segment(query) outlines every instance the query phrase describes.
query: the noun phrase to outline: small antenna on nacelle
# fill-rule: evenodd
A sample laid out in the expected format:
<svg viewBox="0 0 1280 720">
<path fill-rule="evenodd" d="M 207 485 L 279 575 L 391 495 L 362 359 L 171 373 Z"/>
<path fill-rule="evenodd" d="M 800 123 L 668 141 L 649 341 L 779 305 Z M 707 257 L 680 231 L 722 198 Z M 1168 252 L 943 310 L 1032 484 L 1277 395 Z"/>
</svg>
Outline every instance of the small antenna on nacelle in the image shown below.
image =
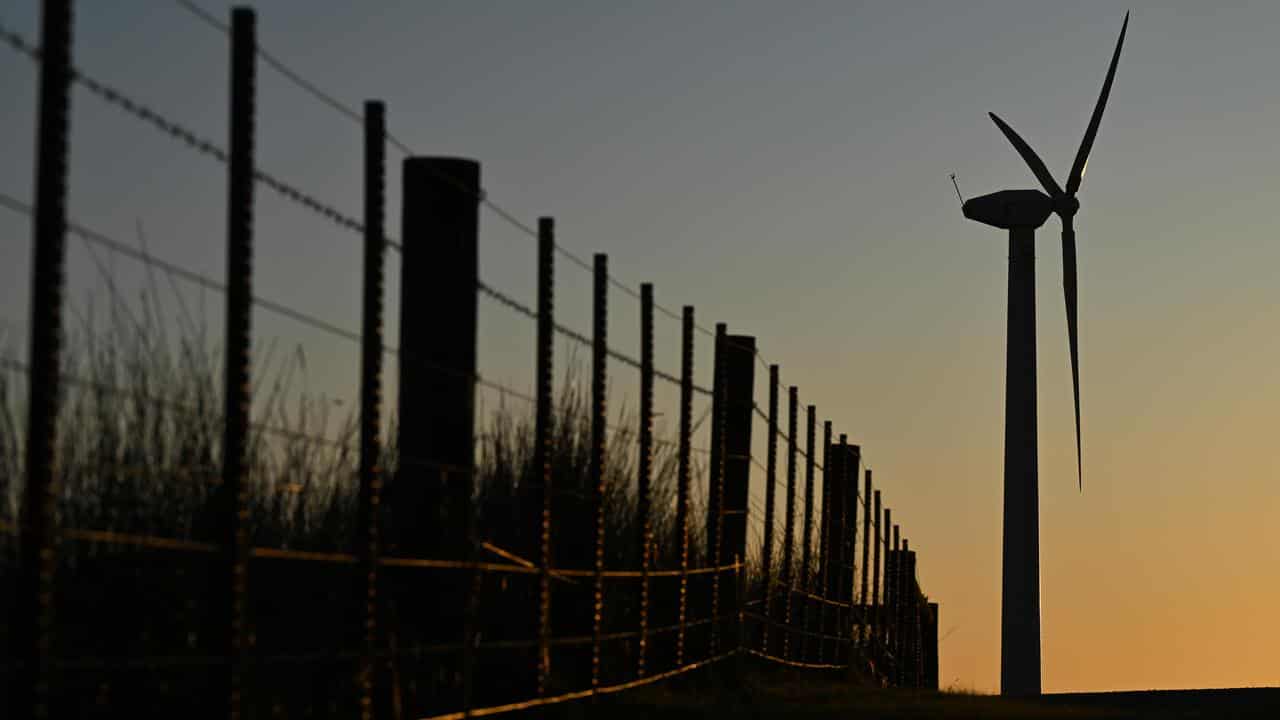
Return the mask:
<svg viewBox="0 0 1280 720">
<path fill-rule="evenodd" d="M 952 181 L 956 191 L 958 197 L 963 207 L 964 199 L 959 191 L 958 184 L 956 179 L 956 175 L 953 171 L 949 176 Z"/>
</svg>

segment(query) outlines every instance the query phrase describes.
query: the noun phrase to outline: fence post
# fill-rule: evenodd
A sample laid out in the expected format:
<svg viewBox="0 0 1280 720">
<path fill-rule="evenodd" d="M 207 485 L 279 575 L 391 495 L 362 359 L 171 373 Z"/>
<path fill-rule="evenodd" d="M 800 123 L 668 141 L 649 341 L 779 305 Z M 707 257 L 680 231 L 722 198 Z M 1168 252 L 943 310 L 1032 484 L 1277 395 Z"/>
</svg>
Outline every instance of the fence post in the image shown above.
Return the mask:
<svg viewBox="0 0 1280 720">
<path fill-rule="evenodd" d="M 931 601 L 927 606 L 927 611 L 925 615 L 925 625 L 923 633 L 923 687 L 928 690 L 939 691 L 939 640 L 938 631 L 940 619 L 939 615 L 940 611 L 939 604 Z"/>
<path fill-rule="evenodd" d="M 245 467 L 250 405 L 250 341 L 254 171 L 255 15 L 251 9 L 237 8 L 232 11 L 230 142 L 228 184 L 228 238 L 224 376 L 224 427 L 219 512 L 223 548 L 220 586 L 226 594 L 220 605 L 228 665 L 224 669 L 229 717 L 238 718 L 242 711 L 242 691 L 247 654 L 248 509 Z"/>
<path fill-rule="evenodd" d="M 892 511 L 886 507 L 885 512 L 885 546 L 883 587 L 884 591 L 883 624 L 883 641 L 886 680 L 893 682 L 893 664 L 895 660 L 893 652 L 895 625 L 894 605 L 896 593 L 894 567 L 895 558 L 892 537 Z"/>
<path fill-rule="evenodd" d="M 919 589 L 916 580 L 916 552 L 910 551 L 904 540 L 904 550 L 906 569 L 905 581 L 907 585 L 906 598 L 906 619 L 908 630 L 905 636 L 907 647 L 905 654 L 909 661 L 905 665 L 907 672 L 907 685 L 918 689 L 920 681 L 920 644 Z"/>
<path fill-rule="evenodd" d="M 763 535 L 762 566 L 764 589 L 764 604 L 763 613 L 765 620 L 762 624 L 762 652 L 769 653 L 769 639 L 774 618 L 773 607 L 774 586 L 772 561 L 775 507 L 776 503 L 778 402 L 779 366 L 773 363 L 769 369 L 768 429 L 766 463 L 765 511 Z"/>
<path fill-rule="evenodd" d="M 469 159 L 444 157 L 411 157 L 403 160 L 403 235 L 402 239 L 399 413 L 400 472 L 389 491 L 399 551 L 408 554 L 435 553 L 455 560 L 471 552 L 467 538 L 472 478 L 477 347 L 479 163 Z"/>
<path fill-rule="evenodd" d="M 872 624 L 871 633 L 873 640 L 874 653 L 878 665 L 883 656 L 883 645 L 882 641 L 883 623 L 881 607 L 881 579 L 882 575 L 881 552 L 881 546 L 885 543 L 882 536 L 883 520 L 881 502 L 881 493 L 878 489 L 873 491 L 875 528 L 872 544 L 873 563 L 872 572 Z"/>
<path fill-rule="evenodd" d="M 403 162 L 400 353 L 398 407 L 398 470 L 385 489 L 389 513 L 385 549 L 390 554 L 458 560 L 478 557 L 471 501 L 473 485 L 478 293 L 478 223 L 481 167 L 475 160 L 446 157 L 407 157 Z M 441 642 L 462 636 L 461 673 L 463 711 L 469 710 L 481 572 L 472 569 L 460 575 L 458 582 L 432 586 L 437 612 L 427 615 L 397 607 L 399 602 L 414 603 L 411 583 L 390 584 L 387 608 L 396 633 L 422 629 L 425 641 Z"/>
<path fill-rule="evenodd" d="M 823 635 L 819 643 L 819 662 L 824 663 L 826 659 L 826 636 L 829 628 L 827 619 L 829 612 L 826 600 L 830 600 L 830 557 L 831 549 L 829 540 L 830 526 L 829 510 L 832 482 L 832 425 L 831 421 L 824 421 L 823 432 L 823 489 L 820 512 L 819 540 L 820 544 L 819 560 L 820 570 L 820 593 L 824 600 L 820 607 L 819 619 L 820 631 Z"/>
<path fill-rule="evenodd" d="M 554 324 L 554 269 L 555 231 L 553 218 L 541 217 L 538 221 L 538 247 L 536 372 L 534 471 L 537 475 L 535 486 L 535 510 L 538 514 L 537 532 L 538 542 L 539 590 L 537 625 L 538 652 L 537 665 L 537 691 L 540 697 L 547 693 L 551 669 L 550 640 L 552 539 L 552 464 L 551 460 L 552 426 L 552 403 Z"/>
<path fill-rule="evenodd" d="M 816 409 L 814 405 L 808 405 L 806 421 L 806 469 L 804 503 L 803 536 L 801 570 L 803 587 L 807 593 L 804 604 L 803 628 L 808 632 L 812 632 L 813 607 L 814 602 L 811 596 L 814 590 L 812 569 L 813 513 L 815 469 L 815 455 Z M 806 634 L 802 656 L 806 660 L 810 660 L 814 657 L 812 635 Z"/>
<path fill-rule="evenodd" d="M 604 602 L 605 480 L 604 471 L 607 425 L 606 398 L 607 388 L 607 294 L 608 282 L 607 255 L 598 253 L 594 257 L 593 290 L 593 309 L 591 417 L 591 443 L 589 468 L 594 526 L 593 627 L 591 673 L 591 688 L 594 694 L 600 684 Z"/>
<path fill-rule="evenodd" d="M 863 532 L 861 577 L 859 597 L 859 632 L 860 644 L 865 649 L 870 643 L 869 631 L 868 584 L 871 535 L 871 505 L 870 500 L 872 493 L 872 473 L 871 469 L 866 469 L 864 477 L 864 488 L 861 501 L 863 509 Z"/>
<path fill-rule="evenodd" d="M 16 717 L 48 717 L 52 683 L 54 592 L 58 546 L 57 503 L 60 482 L 55 473 L 56 418 L 59 399 L 62 346 L 62 312 L 66 258 L 66 222 L 72 10 L 70 0 L 44 0 L 41 21 L 41 49 L 35 209 L 29 359 L 28 416 L 25 466 L 26 474 L 21 521 L 22 547 L 22 577 L 19 587 L 19 602 L 12 626 L 16 632 L 23 669 L 18 675 L 14 696 Z"/>
<path fill-rule="evenodd" d="M 708 496 L 708 549 L 711 566 L 717 568 L 721 565 L 723 541 L 723 515 L 725 455 L 725 428 L 727 379 L 725 357 L 725 346 L 727 335 L 727 325 L 717 322 L 714 348 L 714 364 L 711 453 L 711 473 Z M 720 570 L 711 572 L 712 591 L 711 602 L 709 657 L 718 654 L 719 638 Z"/>
<path fill-rule="evenodd" d="M 841 585 L 843 554 L 843 495 L 846 489 L 844 482 L 847 441 L 847 435 L 842 434 L 838 443 L 833 443 L 828 452 L 827 472 L 824 477 L 828 502 L 827 513 L 827 571 L 825 595 L 837 604 L 833 607 L 833 621 L 830 628 L 834 645 L 832 657 L 834 664 L 840 664 L 842 656 L 841 628 L 843 624 L 843 610 L 839 605 L 842 599 Z"/>
<path fill-rule="evenodd" d="M 847 568 L 847 575 L 842 582 L 843 591 L 847 593 L 848 605 L 847 626 L 842 629 L 850 647 L 850 666 L 854 661 L 854 645 L 853 626 L 857 619 L 857 609 L 855 593 L 856 575 L 855 563 L 857 539 L 857 512 L 859 488 L 858 483 L 861 464 L 861 447 L 855 444 L 849 446 L 850 452 L 846 467 L 846 476 L 843 481 L 848 484 L 845 498 L 846 506 L 844 510 L 846 515 L 847 533 L 845 544 L 845 554 L 846 560 L 842 567 Z"/>
<path fill-rule="evenodd" d="M 795 507 L 797 461 L 798 389 L 793 385 L 788 388 L 788 455 L 786 501 L 786 514 L 784 524 L 783 569 L 782 567 L 783 587 L 785 594 L 784 650 L 783 658 L 791 660 L 794 583 L 793 565 L 794 561 Z"/>
<path fill-rule="evenodd" d="M 897 629 L 897 637 L 893 643 L 893 656 L 898 657 L 894 667 L 897 687 L 906 687 L 906 678 L 909 662 L 908 651 L 910 630 L 906 621 L 906 610 L 910 604 L 908 581 L 905 576 L 908 571 L 908 561 L 906 561 L 906 549 L 910 546 L 904 537 L 901 544 L 897 549 L 895 564 L 895 583 L 897 600 L 893 624 Z"/>
<path fill-rule="evenodd" d="M 747 529 L 751 457 L 751 443 L 754 407 L 754 373 L 756 362 L 756 342 L 754 337 L 741 335 L 726 336 L 724 347 L 724 360 L 726 381 L 724 407 L 724 476 L 721 500 L 722 504 L 720 533 L 722 546 L 719 552 L 720 563 L 731 557 L 737 564 L 746 554 Z M 738 618 L 742 601 L 735 569 L 734 582 L 729 585 L 726 605 L 734 618 Z M 734 651 L 740 647 L 741 626 L 734 639 Z"/>
<path fill-rule="evenodd" d="M 378 602 L 379 511 L 382 486 L 381 439 L 384 269 L 385 237 L 384 218 L 385 194 L 385 108 L 382 102 L 367 101 L 364 108 L 364 265 L 362 309 L 360 400 L 360 452 L 359 463 L 360 491 L 357 527 L 362 573 L 361 594 L 362 629 L 359 666 L 359 715 L 364 720 L 375 717 L 375 703 Z"/>
<path fill-rule="evenodd" d="M 649 573 L 652 560 L 651 490 L 653 449 L 654 359 L 653 315 L 654 305 L 652 283 L 642 283 L 641 288 L 641 362 L 640 413 L 638 468 L 638 516 L 641 571 L 639 595 L 639 606 L 638 677 L 644 677 L 646 673 L 649 614 Z"/>
<path fill-rule="evenodd" d="M 893 658 L 892 668 L 894 685 L 898 685 L 899 671 L 902 660 L 900 656 L 900 642 L 902 631 L 901 625 L 902 585 L 901 581 L 902 571 L 900 535 L 900 526 L 892 523 L 893 547 L 890 556 L 892 558 L 891 571 L 887 570 L 888 583 L 893 589 L 890 605 L 891 626 L 890 645 Z"/>
<path fill-rule="evenodd" d="M 676 527 L 678 536 L 680 564 L 678 611 L 678 630 L 676 646 L 676 667 L 683 666 L 686 636 L 690 539 L 689 517 L 691 470 L 692 405 L 694 360 L 694 307 L 684 305 L 682 312 L 681 378 L 677 483 L 677 506 Z"/>
<path fill-rule="evenodd" d="M 900 685 L 909 687 L 911 683 L 912 653 L 913 631 L 911 621 L 913 579 L 911 573 L 911 554 L 908 541 L 904 536 L 900 556 L 900 572 L 901 599 L 899 612 L 900 618 L 899 624 L 901 629 L 899 645 L 899 652 L 902 659 L 899 670 Z"/>
</svg>

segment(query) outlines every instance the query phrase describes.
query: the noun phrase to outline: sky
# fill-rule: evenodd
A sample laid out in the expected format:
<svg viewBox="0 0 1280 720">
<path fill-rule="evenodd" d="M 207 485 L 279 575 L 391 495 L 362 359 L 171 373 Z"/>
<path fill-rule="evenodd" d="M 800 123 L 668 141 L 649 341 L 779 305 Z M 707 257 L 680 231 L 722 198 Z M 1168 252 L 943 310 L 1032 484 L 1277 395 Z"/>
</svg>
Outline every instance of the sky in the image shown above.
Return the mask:
<svg viewBox="0 0 1280 720">
<path fill-rule="evenodd" d="M 1084 490 L 1078 492 L 1056 218 L 1039 231 L 1038 295 L 1043 666 L 1045 691 L 1280 685 L 1276 517 L 1280 504 L 1280 466 L 1272 434 L 1280 419 L 1280 243 L 1275 243 L 1280 87 L 1279 5 L 1271 2 L 882 2 L 730 3 L 258 2 L 259 43 L 272 54 L 346 104 L 385 99 L 390 130 L 418 153 L 476 157 L 489 198 L 526 222 L 554 215 L 562 245 L 583 257 L 604 251 L 622 283 L 654 282 L 659 303 L 696 306 L 700 323 L 756 337 L 762 355 L 826 419 L 857 442 L 918 557 L 921 586 L 941 607 L 941 683 L 987 691 L 998 689 L 1006 242 L 1000 231 L 964 220 L 948 174 L 955 172 L 964 197 L 1037 184 L 985 113 L 999 112 L 1064 180 L 1091 112 L 1126 8 L 1134 12 L 1112 95 L 1079 196 L 1080 338 Z M 73 94 L 69 214 L 73 221 L 130 244 L 142 229 L 153 254 L 217 278 L 224 271 L 225 173 L 217 164 L 78 89 Z M 226 144 L 226 39 L 169 1 L 78 2 L 73 61 L 86 72 L 220 144 Z M 259 188 L 254 282 L 262 295 L 358 329 L 360 239 Z M 265 67 L 259 68 L 258 166 L 357 217 L 360 211 L 361 129 Z M 0 47 L 0 192 L 27 201 L 32 195 L 36 66 L 7 46 Z M 254 343 L 302 348 L 311 390 L 353 405 L 359 360 L 353 346 L 258 311 Z M 0 351 L 23 357 L 28 331 L 31 226 L 25 218 L 0 209 Z M 532 387 L 533 324 L 481 299 L 480 373 L 518 389 Z M 481 278 L 532 304 L 535 242 L 488 211 L 481 214 Z M 590 327 L 590 277 L 562 261 L 557 276 L 557 319 L 585 331 Z M 102 302 L 103 283 L 82 243 L 69 244 L 70 303 Z M 610 333 L 623 351 L 637 354 L 638 305 L 622 292 L 611 293 Z M 39 3 L 13 0 L 0 8 L 0 23 L 35 39 Z M 678 370 L 678 324 L 660 318 L 658 367 Z M 612 406 L 635 405 L 635 372 L 611 370 Z M 391 338 L 398 330 L 399 259 L 389 259 Z M 399 236 L 399 166 L 391 165 L 388 227 Z M 135 295 L 146 277 L 119 257 L 115 281 Z M 207 297 L 206 322 L 219 333 L 221 298 Z M 709 382 L 708 340 L 700 335 L 699 374 Z M 658 404 L 674 419 L 675 394 L 661 389 Z M 228 6 L 200 1 L 221 18 Z"/>
</svg>

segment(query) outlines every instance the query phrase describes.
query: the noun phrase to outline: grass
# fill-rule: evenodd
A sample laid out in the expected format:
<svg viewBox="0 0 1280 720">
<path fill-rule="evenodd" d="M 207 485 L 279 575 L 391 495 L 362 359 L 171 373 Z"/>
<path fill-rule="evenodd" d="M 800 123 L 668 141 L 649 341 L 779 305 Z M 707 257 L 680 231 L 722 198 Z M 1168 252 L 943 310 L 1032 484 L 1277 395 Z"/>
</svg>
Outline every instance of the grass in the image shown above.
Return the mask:
<svg viewBox="0 0 1280 720">
<path fill-rule="evenodd" d="M 159 286 L 153 277 L 136 313 L 113 295 L 104 312 L 89 302 L 74 310 L 63 374 L 71 379 L 60 402 L 56 456 L 61 488 L 57 510 L 63 527 L 218 543 L 215 505 L 221 457 L 221 349 L 173 292 L 180 315 L 176 331 L 164 323 Z M 57 714 L 90 717 L 132 711 L 183 713 L 215 704 L 206 678 L 224 651 L 214 603 L 220 585 L 213 556 L 66 540 L 60 547 L 56 590 L 56 655 L 76 661 L 60 674 Z M 458 642 L 470 623 L 484 645 L 474 656 L 472 696 L 480 706 L 528 698 L 534 693 L 536 654 L 529 648 L 507 647 L 535 637 L 537 594 L 535 576 L 386 567 L 380 571 L 380 629 L 394 657 L 381 667 L 379 692 L 411 717 L 458 709 L 464 690 L 463 652 L 432 649 Z M 322 552 L 354 552 L 357 499 L 356 415 L 310 390 L 304 353 L 271 343 L 254 356 L 253 421 L 247 456 L 251 542 L 254 546 Z M 354 709 L 361 584 L 355 566 L 259 559 L 250 562 L 248 619 L 253 661 L 246 696 L 251 716 L 298 717 L 349 715 Z M 434 475 L 401 467 L 394 416 L 384 434 L 386 548 L 398 553 L 439 558 L 448 551 L 401 542 L 432 522 L 448 525 L 440 534 L 459 538 L 468 525 L 479 542 L 464 551 L 481 560 L 510 562 L 496 553 L 536 558 L 536 511 L 531 505 L 534 430 L 532 408 L 501 403 L 482 411 L 477 421 L 476 474 L 469 520 L 435 514 L 432 506 L 412 503 L 419 485 L 437 482 Z M 580 364 L 569 362 L 553 411 L 554 567 L 587 570 L 594 564 L 594 517 L 588 465 L 591 441 L 589 401 Z M 605 446 L 605 567 L 634 570 L 639 564 L 637 416 L 623 407 Z M 552 583 L 552 636 L 576 639 L 552 647 L 550 693 L 589 687 L 594 598 L 591 578 L 569 578 Z M 0 371 L 0 520 L 16 525 L 23 473 L 26 378 L 11 369 Z M 675 438 L 658 429 L 653 461 L 654 567 L 679 568 L 675 504 L 677 467 Z M 640 583 L 619 579 L 605 584 L 602 627 L 605 634 L 635 630 Z M 598 674 L 603 685 L 632 679 L 638 663 L 638 643 L 629 637 L 605 642 Z M 678 622 L 678 580 L 651 580 L 650 626 L 663 627 Z M 711 575 L 689 579 L 689 620 L 711 616 Z M 649 641 L 648 670 L 658 672 L 675 666 L 675 634 L 667 633 Z M 704 512 L 691 493 L 691 567 L 706 565 Z M 11 587 L 17 565 L 18 537 L 0 534 L 0 585 Z M 710 625 L 689 630 L 686 660 L 710 655 Z M 757 570 L 749 565 L 744 583 L 749 598 L 762 594 Z M 8 622 L 0 627 L 0 646 L 12 654 Z M 11 675 L 0 671 L 0 695 L 7 695 Z M 693 477 L 706 478 L 696 455 Z"/>
<path fill-rule="evenodd" d="M 218 541 L 213 510 L 221 451 L 221 349 L 183 307 L 176 333 L 166 328 L 154 281 L 137 312 L 116 301 L 100 313 L 91 302 L 74 311 L 63 374 L 88 382 L 67 384 L 59 405 L 56 459 L 61 486 L 57 510 L 63 527 L 212 542 Z M 117 669 L 73 669 L 62 674 L 59 714 L 89 716 L 128 708 L 181 711 L 199 703 L 207 672 L 186 667 L 121 671 L 122 660 L 150 657 L 198 662 L 221 653 L 209 596 L 214 596 L 212 557 L 107 544 L 64 541 L 59 550 L 56 653 L 65 658 L 98 658 Z M 354 408 L 339 416 L 330 401 L 308 389 L 305 355 L 270 345 L 255 356 L 254 423 L 248 449 L 249 513 L 253 546 L 350 553 L 354 548 L 357 490 Z M 345 714 L 354 695 L 354 663 L 332 656 L 357 645 L 357 578 L 354 567 L 255 559 L 250 568 L 250 629 L 254 656 L 314 654 L 330 660 L 266 663 L 255 667 L 248 697 L 255 714 L 289 716 Z M 479 418 L 474 504 L 477 538 L 526 558 L 535 558 L 528 490 L 532 476 L 533 412 L 500 404 Z M 591 441 L 588 399 L 570 362 L 553 414 L 556 538 L 555 565 L 588 569 L 594 560 L 587 461 Z M 458 640 L 469 586 L 455 571 L 383 571 L 384 628 L 400 650 Z M 608 443 L 605 479 L 606 566 L 632 568 L 638 564 L 635 415 L 622 409 Z M 486 643 L 533 638 L 535 592 L 529 575 L 482 576 L 477 628 Z M 0 368 L 0 520 L 16 526 L 22 487 L 26 382 L 16 370 Z M 461 689 L 459 653 L 401 657 L 389 669 L 406 712 L 423 713 L 455 707 Z M 655 447 L 653 519 L 656 567 L 678 567 L 674 506 L 677 459 L 673 442 Z M 478 656 L 476 697 L 528 696 L 535 665 L 530 651 L 487 651 Z M 591 586 L 587 581 L 556 584 L 553 600 L 555 635 L 590 634 Z M 621 582 L 606 588 L 605 631 L 631 630 L 638 593 L 635 583 Z M 555 650 L 556 688 L 578 688 L 589 678 L 589 658 L 578 645 Z M 383 452 L 390 498 L 397 484 L 421 481 L 411 472 L 399 473 L 394 417 Z M 610 643 L 603 677 L 626 676 L 635 665 L 634 642 Z M 655 580 L 652 623 L 674 622 L 676 587 Z M 0 586 L 12 587 L 17 564 L 18 537 L 0 534 Z M 691 507 L 693 563 L 701 563 L 702 511 Z M 652 651 L 655 666 L 667 662 L 672 650 L 658 642 Z M 11 653 L 10 622 L 0 626 L 0 647 Z M 3 593 L 4 617 L 11 617 L 13 593 Z M 8 674 L 0 671 L 0 695 L 7 695 Z M 697 602 L 708 593 L 695 584 L 690 593 Z"/>
</svg>

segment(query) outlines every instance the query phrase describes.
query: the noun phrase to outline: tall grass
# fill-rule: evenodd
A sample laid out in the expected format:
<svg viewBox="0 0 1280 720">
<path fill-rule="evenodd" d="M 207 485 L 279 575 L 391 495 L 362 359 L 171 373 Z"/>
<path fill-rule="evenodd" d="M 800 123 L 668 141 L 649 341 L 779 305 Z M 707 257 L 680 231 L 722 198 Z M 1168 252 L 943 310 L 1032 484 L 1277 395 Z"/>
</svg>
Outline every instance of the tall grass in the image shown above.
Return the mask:
<svg viewBox="0 0 1280 720">
<path fill-rule="evenodd" d="M 62 527 L 217 542 L 213 500 L 221 476 L 221 348 L 184 309 L 176 332 L 166 327 L 154 284 L 135 312 L 117 301 L 99 313 L 91 302 L 74 312 L 63 371 L 68 380 L 58 403 L 57 472 L 61 485 L 57 508 Z M 221 644 L 208 601 L 216 582 L 212 557 L 98 542 L 64 541 L 60 547 L 57 583 L 57 653 L 65 658 L 99 658 L 115 668 L 64 672 L 62 712 L 93 715 L 125 707 L 189 709 L 205 689 L 205 670 L 188 667 L 121 670 L 127 659 L 177 657 L 196 662 L 219 655 Z M 336 412 L 334 403 L 309 388 L 302 351 L 283 352 L 273 342 L 255 357 L 252 428 L 247 456 L 251 537 L 253 545 L 341 553 L 354 549 L 358 482 L 355 409 Z M 254 653 L 262 657 L 306 653 L 330 658 L 306 663 L 269 662 L 256 668 L 248 697 L 257 715 L 290 716 L 345 712 L 354 694 L 354 664 L 338 656 L 352 649 L 358 628 L 357 577 L 353 566 L 258 560 L 251 565 L 249 611 Z M 396 606 L 384 618 L 385 633 L 401 650 L 460 635 L 457 625 L 468 592 L 480 591 L 478 629 L 486 642 L 533 638 L 535 589 L 530 576 L 483 576 L 474 587 L 457 573 L 418 570 L 411 574 L 387 572 L 386 602 Z M 503 402 L 479 416 L 474 502 L 477 541 L 519 556 L 536 559 L 530 503 L 534 433 L 532 409 Z M 589 454 L 591 443 L 589 401 L 578 364 L 569 363 L 553 412 L 554 556 L 557 567 L 589 569 L 594 561 Z M 623 408 L 608 439 L 605 465 L 606 565 L 619 569 L 639 566 L 636 416 Z M 16 527 L 22 490 L 26 377 L 12 368 L 0 370 L 0 519 Z M 453 707 L 459 691 L 459 657 L 430 657 L 416 664 L 400 657 L 389 668 L 407 713 Z M 654 448 L 653 521 L 657 567 L 678 567 L 675 508 L 677 458 L 672 437 Z M 533 677 L 531 653 L 487 653 L 477 660 L 477 676 L 495 678 L 474 691 L 497 698 L 505 687 L 524 695 Z M 558 635 L 590 632 L 590 581 L 555 584 L 553 629 Z M 605 624 L 610 629 L 633 629 L 637 594 L 633 582 L 607 588 Z M 557 651 L 555 684 L 579 688 L 588 679 L 580 646 Z M 675 585 L 654 582 L 653 623 L 675 621 Z M 15 586 L 17 536 L 3 533 L 0 586 Z M 634 665 L 635 644 L 629 641 L 609 645 L 605 663 L 623 675 Z M 390 482 L 413 482 L 412 473 L 398 473 L 394 418 L 383 453 Z M 699 562 L 704 512 L 691 508 L 694 563 Z M 9 649 L 12 621 L 0 626 L 0 644 Z"/>
</svg>

